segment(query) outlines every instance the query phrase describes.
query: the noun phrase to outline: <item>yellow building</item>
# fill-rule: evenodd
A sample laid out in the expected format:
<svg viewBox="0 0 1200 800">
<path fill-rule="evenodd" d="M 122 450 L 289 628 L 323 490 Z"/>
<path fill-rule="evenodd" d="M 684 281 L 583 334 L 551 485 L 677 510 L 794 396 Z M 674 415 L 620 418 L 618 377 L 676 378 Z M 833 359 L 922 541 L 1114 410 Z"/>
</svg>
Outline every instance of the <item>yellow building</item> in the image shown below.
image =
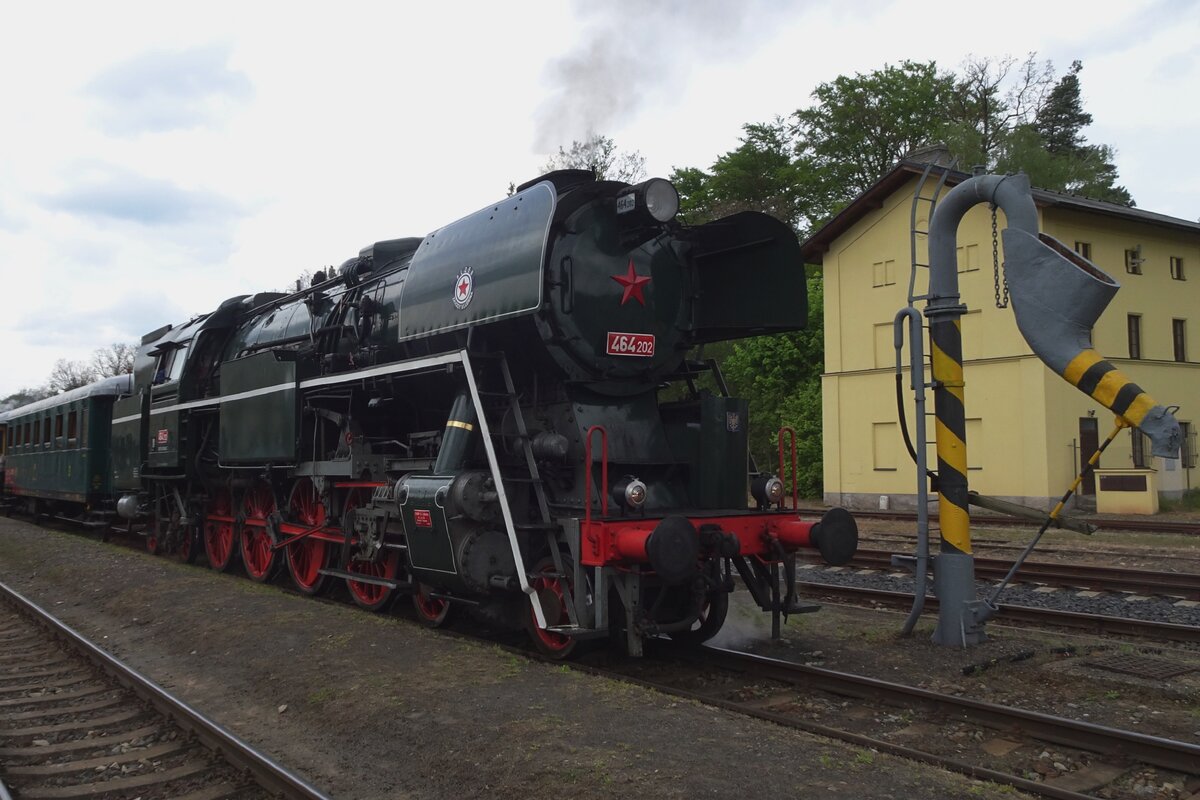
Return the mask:
<svg viewBox="0 0 1200 800">
<path fill-rule="evenodd" d="M 931 203 L 913 198 L 927 164 L 906 159 L 803 244 L 806 261 L 823 265 L 825 357 L 823 384 L 824 491 L 826 503 L 863 508 L 911 508 L 916 494 L 916 472 L 901 435 L 896 404 L 893 317 L 908 304 L 913 242 L 919 263 L 927 263 L 926 237 L 911 230 L 927 231 Z M 1138 431 L 1123 431 L 1103 455 L 1100 468 L 1144 468 L 1148 486 L 1173 497 L 1200 485 L 1200 470 L 1196 469 L 1196 424 L 1200 422 L 1200 224 L 1066 194 L 1034 189 L 1041 230 L 1091 259 L 1121 284 L 1121 289 L 1093 329 L 1094 348 L 1162 405 L 1178 405 L 1185 441 L 1179 459 L 1153 458 L 1148 442 Z M 996 295 L 1005 296 L 1002 270 L 998 292 L 993 266 L 993 246 L 1003 262 L 1003 243 L 993 244 L 992 214 L 985 203 L 968 211 L 957 232 L 961 300 L 969 309 L 962 321 L 967 427 L 968 480 L 973 491 L 1047 508 L 1062 496 L 1083 464 L 1113 427 L 1112 413 L 1044 367 L 1019 334 L 1011 308 L 997 308 Z M 904 369 L 904 394 L 909 431 L 915 431 L 908 367 Z M 913 295 L 926 292 L 928 269 L 917 267 Z M 929 197 L 943 169 L 935 166 L 922 194 Z M 1082 486 L 1084 506 L 1095 493 L 1094 479 Z M 970 176 L 951 172 L 945 190 Z M 997 228 L 1005 228 L 1004 212 L 998 212 Z M 928 463 L 937 469 L 932 443 Z M 1069 309 L 1072 297 L 1055 299 Z"/>
</svg>

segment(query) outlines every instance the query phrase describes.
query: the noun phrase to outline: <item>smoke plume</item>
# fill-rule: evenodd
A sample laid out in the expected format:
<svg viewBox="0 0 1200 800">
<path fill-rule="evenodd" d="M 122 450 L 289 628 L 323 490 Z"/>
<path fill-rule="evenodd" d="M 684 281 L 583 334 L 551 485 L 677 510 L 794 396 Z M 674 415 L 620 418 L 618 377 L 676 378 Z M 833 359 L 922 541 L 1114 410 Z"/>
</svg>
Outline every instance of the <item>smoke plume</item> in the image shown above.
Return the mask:
<svg viewBox="0 0 1200 800">
<path fill-rule="evenodd" d="M 751 0 L 735 3 L 724 0 L 671 0 L 649 3 L 638 0 L 615 0 L 608 2 L 577 0 L 572 5 L 580 28 L 575 46 L 547 65 L 545 78 L 550 94 L 538 110 L 534 149 L 542 154 L 597 133 L 604 134 L 621 125 L 644 105 L 676 91 L 686 84 L 693 66 L 741 57 L 774 32 L 772 22 L 790 10 L 794 3 Z"/>
</svg>

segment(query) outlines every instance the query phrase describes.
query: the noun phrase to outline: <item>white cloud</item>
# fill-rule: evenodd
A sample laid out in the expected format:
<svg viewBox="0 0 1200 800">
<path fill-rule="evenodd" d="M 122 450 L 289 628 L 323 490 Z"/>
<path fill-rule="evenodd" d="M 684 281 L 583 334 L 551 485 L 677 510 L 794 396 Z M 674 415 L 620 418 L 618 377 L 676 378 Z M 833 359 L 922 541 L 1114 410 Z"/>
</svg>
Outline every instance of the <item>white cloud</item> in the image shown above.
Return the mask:
<svg viewBox="0 0 1200 800">
<path fill-rule="evenodd" d="M 1199 168 L 1188 157 L 1200 110 L 1190 99 L 1199 76 L 1192 50 L 1200 25 L 1197 3 L 1143 1 L 1097 11 L 1092 3 L 1013 1 L 978 25 L 960 3 L 757 3 L 689 2 L 396 4 L 352 1 L 324 8 L 215 1 L 193 6 L 119 1 L 73 7 L 69 26 L 58 6 L 28 3 L 7 8 L 0 43 L 0 275 L 5 303 L 21 312 L 0 315 L 0 396 L 44 379 L 56 358 L 85 358 L 94 348 L 213 308 L 228 296 L 284 286 L 302 270 L 339 263 L 373 241 L 425 233 L 501 197 L 509 183 L 531 179 L 550 151 L 593 128 L 646 155 L 650 174 L 666 175 L 674 166 L 706 166 L 736 143 L 743 123 L 762 121 L 804 105 L 816 83 L 910 57 L 955 68 L 969 52 L 993 57 L 1036 50 L 1061 70 L 1080 57 L 1086 108 L 1097 117 L 1090 138 L 1116 146 L 1122 179 L 1142 207 L 1195 220 Z"/>
<path fill-rule="evenodd" d="M 101 70 L 85 87 L 83 92 L 97 104 L 96 116 L 104 133 L 124 136 L 216 125 L 230 111 L 229 106 L 248 100 L 252 93 L 250 82 L 244 74 L 227 68 L 230 50 L 227 46 L 210 45 L 178 51 L 149 51 Z"/>
</svg>

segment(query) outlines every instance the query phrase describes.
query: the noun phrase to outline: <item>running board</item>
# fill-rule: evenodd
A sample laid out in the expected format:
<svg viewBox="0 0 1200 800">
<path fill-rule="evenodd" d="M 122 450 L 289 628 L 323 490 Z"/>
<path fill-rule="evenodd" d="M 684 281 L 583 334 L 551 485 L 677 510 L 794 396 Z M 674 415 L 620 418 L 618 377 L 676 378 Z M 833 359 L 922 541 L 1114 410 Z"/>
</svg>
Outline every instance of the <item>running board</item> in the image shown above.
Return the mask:
<svg viewBox="0 0 1200 800">
<path fill-rule="evenodd" d="M 415 587 L 413 583 L 369 576 L 342 570 L 327 568 L 321 568 L 318 574 L 345 579 L 358 583 L 381 586 L 407 593 L 415 592 Z"/>
</svg>

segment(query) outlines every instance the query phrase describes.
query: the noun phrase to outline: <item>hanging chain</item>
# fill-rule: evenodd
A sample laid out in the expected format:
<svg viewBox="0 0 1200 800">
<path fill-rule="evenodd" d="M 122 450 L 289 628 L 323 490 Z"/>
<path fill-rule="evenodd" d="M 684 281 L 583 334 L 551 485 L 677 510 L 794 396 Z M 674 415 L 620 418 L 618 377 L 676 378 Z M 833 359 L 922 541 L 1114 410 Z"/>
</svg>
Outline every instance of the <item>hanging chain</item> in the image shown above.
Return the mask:
<svg viewBox="0 0 1200 800">
<path fill-rule="evenodd" d="M 1001 280 L 1001 265 L 998 253 L 997 207 L 994 203 L 990 204 L 991 214 L 992 247 L 995 296 L 995 304 L 997 308 L 1007 308 L 1009 301 L 1009 289 L 1006 275 Z M 1001 292 L 1001 283 L 1003 283 L 1003 296 Z"/>
</svg>

